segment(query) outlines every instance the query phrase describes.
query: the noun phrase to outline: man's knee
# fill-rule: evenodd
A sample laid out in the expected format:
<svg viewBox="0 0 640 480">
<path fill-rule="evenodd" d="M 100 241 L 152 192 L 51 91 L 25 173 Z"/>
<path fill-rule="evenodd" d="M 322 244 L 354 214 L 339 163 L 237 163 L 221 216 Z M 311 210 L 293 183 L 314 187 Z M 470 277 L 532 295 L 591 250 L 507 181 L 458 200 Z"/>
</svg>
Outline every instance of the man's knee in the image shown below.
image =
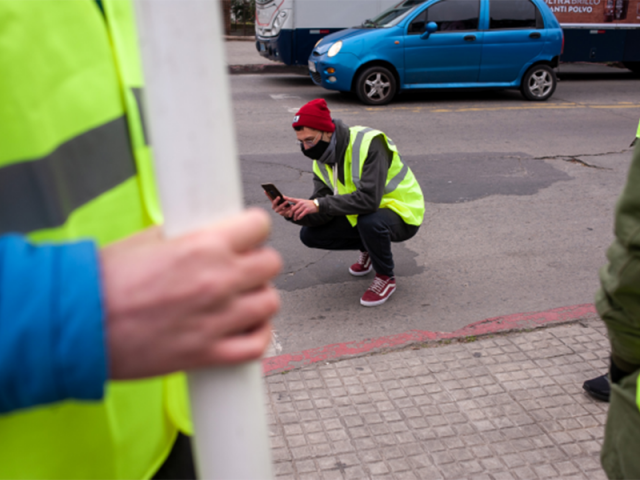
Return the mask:
<svg viewBox="0 0 640 480">
<path fill-rule="evenodd" d="M 310 248 L 314 248 L 317 244 L 316 240 L 313 235 L 312 230 L 310 227 L 303 226 L 301 229 L 299 234 L 301 242 L 306 246 Z"/>
<path fill-rule="evenodd" d="M 371 214 L 359 215 L 357 227 L 360 232 L 361 236 L 378 235 L 383 234 L 388 231 L 388 227 L 384 221 L 383 214 L 382 216 L 379 211 Z"/>
</svg>

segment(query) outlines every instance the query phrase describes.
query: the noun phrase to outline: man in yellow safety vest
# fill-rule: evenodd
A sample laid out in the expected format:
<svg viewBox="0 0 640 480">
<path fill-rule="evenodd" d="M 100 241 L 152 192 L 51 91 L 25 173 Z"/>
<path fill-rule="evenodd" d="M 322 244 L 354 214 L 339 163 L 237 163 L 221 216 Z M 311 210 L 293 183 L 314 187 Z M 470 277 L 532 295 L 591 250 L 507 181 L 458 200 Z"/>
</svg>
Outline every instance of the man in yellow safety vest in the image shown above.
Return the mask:
<svg viewBox="0 0 640 480">
<path fill-rule="evenodd" d="M 359 301 L 364 306 L 370 307 L 384 304 L 396 289 L 391 242 L 404 242 L 416 234 L 423 220 L 425 206 L 422 191 L 410 168 L 403 162 L 393 141 L 382 132 L 368 127 L 349 127 L 337 119 L 333 120 L 326 103 L 322 98 L 306 103 L 295 115 L 293 125 L 303 154 L 313 160 L 314 190 L 310 200 L 284 197 L 285 201 L 273 198 L 272 207 L 278 214 L 303 226 L 300 233 L 301 241 L 309 247 L 331 250 L 360 250 L 359 260 L 348 269 L 353 276 L 363 276 L 374 270 L 375 279 Z"/>
</svg>

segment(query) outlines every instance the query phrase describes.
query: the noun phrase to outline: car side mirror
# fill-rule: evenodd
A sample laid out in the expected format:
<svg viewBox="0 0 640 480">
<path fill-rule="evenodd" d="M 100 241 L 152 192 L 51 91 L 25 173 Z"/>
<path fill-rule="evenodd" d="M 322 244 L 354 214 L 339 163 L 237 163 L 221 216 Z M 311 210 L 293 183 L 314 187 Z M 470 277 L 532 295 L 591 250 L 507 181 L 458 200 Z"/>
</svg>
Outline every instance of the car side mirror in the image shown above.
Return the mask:
<svg viewBox="0 0 640 480">
<path fill-rule="evenodd" d="M 438 26 L 437 23 L 432 21 L 433 22 L 428 22 L 425 28 L 425 32 L 421 35 L 421 39 L 427 39 L 430 35 L 438 30 Z"/>
</svg>

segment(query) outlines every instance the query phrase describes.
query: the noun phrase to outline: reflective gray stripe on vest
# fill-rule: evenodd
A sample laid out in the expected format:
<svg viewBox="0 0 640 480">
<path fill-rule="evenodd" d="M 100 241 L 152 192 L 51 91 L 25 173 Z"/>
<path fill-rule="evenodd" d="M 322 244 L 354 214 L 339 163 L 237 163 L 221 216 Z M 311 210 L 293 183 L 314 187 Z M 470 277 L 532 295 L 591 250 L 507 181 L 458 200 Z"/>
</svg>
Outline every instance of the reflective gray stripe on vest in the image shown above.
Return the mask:
<svg viewBox="0 0 640 480">
<path fill-rule="evenodd" d="M 409 170 L 409 168 L 404 162 L 401 171 L 391 179 L 385 187 L 384 194 L 388 194 L 394 191 L 400 184 L 405 178 Z"/>
<path fill-rule="evenodd" d="M 147 132 L 146 120 L 145 119 L 144 102 L 143 89 L 138 87 L 132 87 L 131 90 L 133 94 L 137 104 L 140 121 L 141 126 L 145 145 L 149 145 L 150 144 Z"/>
<path fill-rule="evenodd" d="M 332 184 L 330 180 L 330 178 L 327 171 L 326 165 L 321 164 L 317 163 L 319 169 L 322 175 L 324 181 L 327 186 L 331 188 L 336 188 Z"/>
<path fill-rule="evenodd" d="M 352 149 L 352 157 L 351 161 L 352 165 L 352 178 L 353 182 L 357 189 L 361 188 L 360 187 L 360 151 L 361 147 L 365 134 L 375 130 L 367 127 L 359 131 L 356 136 Z M 355 161 L 353 160 L 355 155 Z"/>
<path fill-rule="evenodd" d="M 0 167 L 0 234 L 9 232 L 26 233 L 42 229 L 62 226 L 73 211 L 137 174 L 129 138 L 129 134 L 125 117 L 121 117 L 67 141 L 50 154 L 40 159 Z"/>
</svg>

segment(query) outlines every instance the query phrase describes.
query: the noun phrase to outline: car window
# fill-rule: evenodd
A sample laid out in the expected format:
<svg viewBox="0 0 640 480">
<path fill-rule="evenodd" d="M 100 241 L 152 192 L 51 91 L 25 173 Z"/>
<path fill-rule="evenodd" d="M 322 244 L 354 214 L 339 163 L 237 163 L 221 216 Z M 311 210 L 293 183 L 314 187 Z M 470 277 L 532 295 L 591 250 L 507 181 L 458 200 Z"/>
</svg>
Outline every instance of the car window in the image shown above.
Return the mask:
<svg viewBox="0 0 640 480">
<path fill-rule="evenodd" d="M 421 34 L 425 32 L 426 25 L 426 21 L 425 21 L 427 13 L 425 10 L 416 17 L 410 24 L 408 30 L 408 34 Z"/>
<path fill-rule="evenodd" d="M 366 19 L 360 27 L 371 28 L 389 27 L 395 25 L 426 1 L 427 0 L 404 0 L 399 3 L 386 10 L 373 19 Z"/>
<path fill-rule="evenodd" d="M 435 22 L 438 26 L 437 32 L 445 33 L 455 31 L 477 30 L 479 21 L 480 0 L 444 0 L 431 6 L 416 17 L 410 24 L 408 30 L 408 34 L 422 34 L 425 30 L 426 24 L 430 22 Z"/>
<path fill-rule="evenodd" d="M 490 5 L 490 20 L 489 29 L 495 29 L 544 28 L 542 17 L 537 7 L 529 0 L 491 0 Z"/>
</svg>

